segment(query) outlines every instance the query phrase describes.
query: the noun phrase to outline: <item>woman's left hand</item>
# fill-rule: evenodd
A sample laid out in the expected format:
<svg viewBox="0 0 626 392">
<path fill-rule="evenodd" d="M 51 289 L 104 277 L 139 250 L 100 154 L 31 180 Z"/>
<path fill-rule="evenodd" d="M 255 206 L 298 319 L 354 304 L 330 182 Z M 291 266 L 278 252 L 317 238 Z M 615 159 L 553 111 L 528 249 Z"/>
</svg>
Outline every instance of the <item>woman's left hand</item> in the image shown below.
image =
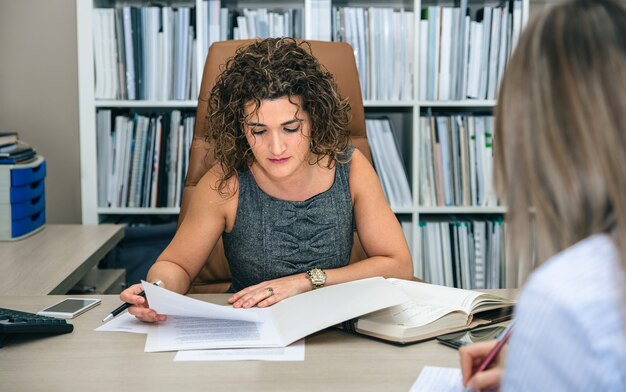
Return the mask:
<svg viewBox="0 0 626 392">
<path fill-rule="evenodd" d="M 232 295 L 228 300 L 235 308 L 265 307 L 270 306 L 286 298 L 311 290 L 312 288 L 310 281 L 306 278 L 305 274 L 298 274 L 281 278 L 263 282 L 253 286 L 248 287 Z"/>
</svg>

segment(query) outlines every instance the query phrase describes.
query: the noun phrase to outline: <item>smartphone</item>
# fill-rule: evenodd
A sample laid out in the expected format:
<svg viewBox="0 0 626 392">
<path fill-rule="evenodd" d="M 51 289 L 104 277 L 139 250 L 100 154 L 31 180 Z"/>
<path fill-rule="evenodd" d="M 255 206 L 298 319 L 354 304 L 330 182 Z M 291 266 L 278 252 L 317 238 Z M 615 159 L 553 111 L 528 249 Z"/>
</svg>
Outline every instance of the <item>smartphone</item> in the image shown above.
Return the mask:
<svg viewBox="0 0 626 392">
<path fill-rule="evenodd" d="M 492 326 L 480 327 L 465 331 L 447 334 L 439 336 L 436 338 L 438 342 L 457 349 L 463 345 L 484 341 L 498 338 L 506 326 L 500 325 Z"/>
<path fill-rule="evenodd" d="M 49 307 L 48 307 L 37 313 L 39 315 L 65 319 L 71 319 L 96 306 L 101 303 L 101 299 L 79 298 L 67 298 L 63 300 Z"/>
</svg>

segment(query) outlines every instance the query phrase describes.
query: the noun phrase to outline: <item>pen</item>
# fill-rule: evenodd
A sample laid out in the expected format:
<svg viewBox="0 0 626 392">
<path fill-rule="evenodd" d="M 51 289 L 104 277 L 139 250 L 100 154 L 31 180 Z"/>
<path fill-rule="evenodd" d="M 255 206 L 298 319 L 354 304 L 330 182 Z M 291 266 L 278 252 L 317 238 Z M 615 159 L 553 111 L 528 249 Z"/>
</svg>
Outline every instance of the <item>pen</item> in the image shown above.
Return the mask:
<svg viewBox="0 0 626 392">
<path fill-rule="evenodd" d="M 490 365 L 509 339 L 510 338 L 514 321 L 512 321 L 502 332 L 499 336 L 499 340 L 497 343 L 491 350 L 480 365 L 477 370 L 473 373 L 472 377 L 476 374 L 485 370 Z M 468 392 L 473 391 L 470 389 L 465 387 L 464 392 Z"/>
<path fill-rule="evenodd" d="M 474 374 L 481 372 L 487 369 L 487 367 L 491 364 L 502 348 L 510 338 L 512 331 L 512 327 L 515 322 L 512 322 L 502 331 L 500 340 L 498 342 L 492 349 L 488 354 Z"/>
<path fill-rule="evenodd" d="M 125 302 L 114 310 L 102 320 L 103 323 L 107 322 L 112 319 L 119 314 L 129 308 L 133 304 L 127 303 Z M 163 283 L 159 280 L 153 283 L 153 284 L 157 286 L 159 286 Z M 144 297 L 145 297 L 145 291 L 141 291 L 138 295 Z"/>
</svg>

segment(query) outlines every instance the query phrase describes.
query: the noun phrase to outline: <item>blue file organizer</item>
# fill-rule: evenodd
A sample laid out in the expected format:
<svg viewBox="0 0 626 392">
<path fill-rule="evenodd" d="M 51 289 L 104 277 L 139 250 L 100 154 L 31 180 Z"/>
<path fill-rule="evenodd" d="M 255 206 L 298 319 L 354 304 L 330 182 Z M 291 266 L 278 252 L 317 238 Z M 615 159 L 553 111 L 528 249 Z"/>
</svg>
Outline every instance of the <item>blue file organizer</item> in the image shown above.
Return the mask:
<svg viewBox="0 0 626 392">
<path fill-rule="evenodd" d="M 43 157 L 37 156 L 35 160 L 25 164 L 5 165 L 0 165 L 0 240 L 16 240 L 34 233 L 43 228 L 45 223 L 45 187 L 46 163 Z"/>
</svg>

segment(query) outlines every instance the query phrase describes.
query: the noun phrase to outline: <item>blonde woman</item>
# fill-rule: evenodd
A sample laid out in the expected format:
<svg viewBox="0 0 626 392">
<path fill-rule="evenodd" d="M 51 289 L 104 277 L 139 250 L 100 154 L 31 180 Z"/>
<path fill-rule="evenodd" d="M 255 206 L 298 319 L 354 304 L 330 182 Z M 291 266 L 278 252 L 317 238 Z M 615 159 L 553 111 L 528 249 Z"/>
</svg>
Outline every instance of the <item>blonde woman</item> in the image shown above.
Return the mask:
<svg viewBox="0 0 626 392">
<path fill-rule="evenodd" d="M 510 62 L 502 84 L 496 114 L 495 178 L 499 194 L 509 207 L 507 216 L 512 260 L 529 260 L 532 242 L 539 265 L 523 287 L 517 308 L 515 329 L 509 343 L 505 362 L 502 354 L 494 367 L 474 375 L 474 370 L 495 343 L 489 342 L 465 347 L 460 351 L 464 385 L 475 390 L 501 386 L 506 391 L 626 391 L 626 29 L 626 2 L 618 0 L 578 0 L 549 7 L 529 24 Z M 532 230 L 529 210 L 534 211 L 534 241 L 530 240 Z"/>
</svg>

